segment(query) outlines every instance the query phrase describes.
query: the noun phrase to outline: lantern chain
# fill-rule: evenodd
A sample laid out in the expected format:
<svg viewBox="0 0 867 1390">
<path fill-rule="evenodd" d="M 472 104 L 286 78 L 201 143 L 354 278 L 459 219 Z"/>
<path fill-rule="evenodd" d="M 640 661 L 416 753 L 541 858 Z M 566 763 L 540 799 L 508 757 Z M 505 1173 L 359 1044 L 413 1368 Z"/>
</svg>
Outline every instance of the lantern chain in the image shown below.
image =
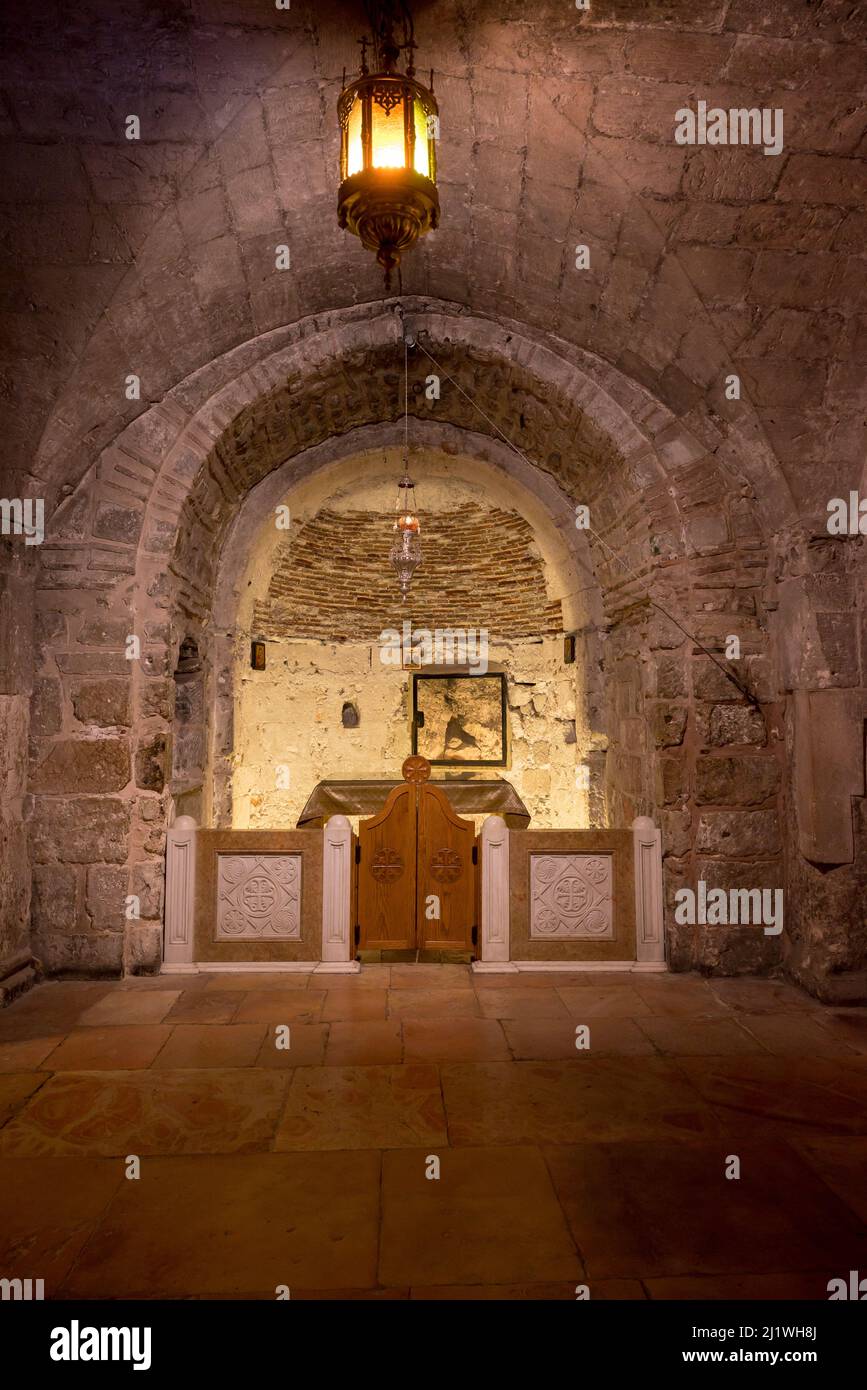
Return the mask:
<svg viewBox="0 0 867 1390">
<path fill-rule="evenodd" d="M 415 71 L 413 57 L 415 47 L 413 18 L 406 0 L 366 0 L 365 9 L 369 26 L 372 32 L 376 66 L 377 70 L 391 71 L 395 64 L 401 51 L 406 51 L 408 55 L 407 74 L 412 77 Z M 395 36 L 396 29 L 402 32 L 402 43 Z"/>
</svg>

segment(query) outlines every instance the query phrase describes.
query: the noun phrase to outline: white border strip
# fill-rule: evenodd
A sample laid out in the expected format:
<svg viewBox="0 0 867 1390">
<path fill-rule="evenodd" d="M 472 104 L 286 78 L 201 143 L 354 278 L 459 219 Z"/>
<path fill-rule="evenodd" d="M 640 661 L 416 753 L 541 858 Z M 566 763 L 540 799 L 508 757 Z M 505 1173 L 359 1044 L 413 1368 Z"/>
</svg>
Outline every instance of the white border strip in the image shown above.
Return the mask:
<svg viewBox="0 0 867 1390">
<path fill-rule="evenodd" d="M 291 962 L 266 960 L 241 962 L 207 961 L 180 965 L 164 962 L 160 973 L 164 975 L 176 975 L 206 973 L 251 974 L 304 973 L 331 974 L 358 974 L 362 968 L 358 961 L 336 962 L 321 962 L 317 960 Z"/>
<path fill-rule="evenodd" d="M 626 973 L 666 973 L 668 968 L 665 962 L 611 961 L 602 960 L 586 961 L 570 961 L 514 961 L 501 963 L 497 962 L 491 963 L 476 961 L 472 962 L 472 970 L 477 973 L 560 972 L 577 973 L 621 972 Z"/>
</svg>

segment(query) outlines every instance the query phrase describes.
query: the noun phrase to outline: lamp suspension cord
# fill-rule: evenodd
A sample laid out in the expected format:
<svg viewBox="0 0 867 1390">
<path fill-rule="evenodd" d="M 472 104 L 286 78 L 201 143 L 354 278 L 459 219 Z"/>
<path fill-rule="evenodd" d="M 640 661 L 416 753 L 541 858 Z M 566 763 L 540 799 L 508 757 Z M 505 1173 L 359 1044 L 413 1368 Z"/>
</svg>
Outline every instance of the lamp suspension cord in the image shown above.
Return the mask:
<svg viewBox="0 0 867 1390">
<path fill-rule="evenodd" d="M 414 25 L 410 9 L 407 0 L 400 0 L 400 7 L 402 14 L 402 20 L 404 36 L 404 46 L 409 52 L 410 62 L 412 62 L 414 42 Z"/>
<path fill-rule="evenodd" d="M 365 10 L 369 27 L 374 37 L 374 45 L 377 69 L 381 66 L 382 46 L 387 35 L 392 34 L 400 26 L 403 32 L 403 42 L 400 46 L 404 49 L 408 49 L 411 57 L 414 44 L 414 24 L 407 0 L 365 0 Z"/>
<path fill-rule="evenodd" d="M 622 558 L 589 524 L 587 530 L 595 539 L 603 550 L 625 571 L 626 575 L 641 586 L 650 605 L 662 614 L 671 622 L 711 660 L 747 701 L 756 708 L 760 708 L 760 701 L 742 682 L 707 649 L 701 641 L 649 593 L 646 580 L 636 573 Z M 466 399 L 500 437 L 528 466 L 532 466 L 524 454 L 478 404 L 442 366 L 424 346 L 416 333 L 415 340 L 417 344 L 437 369 Z M 407 349 L 405 340 L 405 354 Z"/>
<path fill-rule="evenodd" d="M 409 466 L 408 461 L 408 342 L 404 337 L 405 361 L 404 384 L 405 388 L 404 393 L 404 427 L 405 442 L 404 473 L 408 477 L 408 470 Z"/>
</svg>

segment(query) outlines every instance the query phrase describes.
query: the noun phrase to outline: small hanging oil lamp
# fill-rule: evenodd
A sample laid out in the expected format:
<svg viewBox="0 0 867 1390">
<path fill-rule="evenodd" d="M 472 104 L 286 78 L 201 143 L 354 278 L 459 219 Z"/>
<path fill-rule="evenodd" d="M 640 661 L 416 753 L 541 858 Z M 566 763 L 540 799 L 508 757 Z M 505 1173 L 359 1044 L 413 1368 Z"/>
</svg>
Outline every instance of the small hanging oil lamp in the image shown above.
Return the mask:
<svg viewBox="0 0 867 1390">
<path fill-rule="evenodd" d="M 413 482 L 406 471 L 399 483 L 394 528 L 394 538 L 391 550 L 390 561 L 397 574 L 403 602 L 407 600 L 411 581 L 415 570 L 421 562 L 422 556 L 420 536 L 420 522 L 416 507 Z"/>
</svg>

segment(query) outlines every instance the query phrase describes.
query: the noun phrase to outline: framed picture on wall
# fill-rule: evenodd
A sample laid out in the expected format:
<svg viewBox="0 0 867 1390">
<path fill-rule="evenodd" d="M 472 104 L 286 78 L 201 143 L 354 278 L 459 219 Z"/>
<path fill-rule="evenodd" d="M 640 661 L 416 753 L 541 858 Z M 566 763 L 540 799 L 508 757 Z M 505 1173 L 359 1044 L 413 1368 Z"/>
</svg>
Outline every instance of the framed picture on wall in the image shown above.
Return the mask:
<svg viewBox="0 0 867 1390">
<path fill-rule="evenodd" d="M 505 767 L 507 763 L 506 721 L 507 699 L 505 674 L 500 673 L 475 676 L 467 674 L 451 675 L 413 675 L 413 704 L 412 753 L 426 758 L 433 766 L 482 767 Z"/>
</svg>

